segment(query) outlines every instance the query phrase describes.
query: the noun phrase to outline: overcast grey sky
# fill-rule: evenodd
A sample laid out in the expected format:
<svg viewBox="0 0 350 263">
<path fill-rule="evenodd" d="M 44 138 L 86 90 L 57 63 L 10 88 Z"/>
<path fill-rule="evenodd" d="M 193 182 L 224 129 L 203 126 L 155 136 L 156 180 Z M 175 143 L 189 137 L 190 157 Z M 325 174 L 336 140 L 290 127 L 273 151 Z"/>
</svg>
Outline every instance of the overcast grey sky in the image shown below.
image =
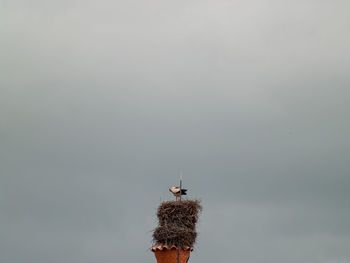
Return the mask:
<svg viewBox="0 0 350 263">
<path fill-rule="evenodd" d="M 350 2 L 346 0 L 235 0 L 153 0 L 145 1 L 93 0 L 0 0 L 0 126 L 0 263 L 72 263 L 157 262 L 150 251 L 152 230 L 157 224 L 155 211 L 161 200 L 172 199 L 167 188 L 177 183 L 179 171 L 183 171 L 185 188 L 189 188 L 189 198 L 201 198 L 204 208 L 198 229 L 200 233 L 197 246 L 190 259 L 191 263 L 233 262 L 250 263 L 350 263 L 350 173 L 350 124 L 349 120 L 350 76 Z"/>
</svg>

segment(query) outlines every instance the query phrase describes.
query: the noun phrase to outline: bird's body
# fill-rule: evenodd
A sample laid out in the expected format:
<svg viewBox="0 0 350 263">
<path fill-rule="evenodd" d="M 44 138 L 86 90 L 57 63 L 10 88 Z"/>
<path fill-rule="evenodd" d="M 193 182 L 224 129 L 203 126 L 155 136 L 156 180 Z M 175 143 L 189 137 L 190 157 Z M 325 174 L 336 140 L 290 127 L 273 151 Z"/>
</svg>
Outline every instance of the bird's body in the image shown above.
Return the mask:
<svg viewBox="0 0 350 263">
<path fill-rule="evenodd" d="M 170 187 L 169 190 L 176 198 L 176 201 L 178 201 L 178 198 L 183 195 L 187 195 L 186 193 L 187 189 L 180 189 L 180 187 Z"/>
</svg>

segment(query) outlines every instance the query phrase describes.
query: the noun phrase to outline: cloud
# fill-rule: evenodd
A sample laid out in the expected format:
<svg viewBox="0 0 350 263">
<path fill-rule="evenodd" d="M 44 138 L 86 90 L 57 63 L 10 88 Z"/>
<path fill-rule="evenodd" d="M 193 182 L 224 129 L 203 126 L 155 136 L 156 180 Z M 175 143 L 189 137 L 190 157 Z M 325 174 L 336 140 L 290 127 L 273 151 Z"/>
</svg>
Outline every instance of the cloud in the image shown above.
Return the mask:
<svg viewBox="0 0 350 263">
<path fill-rule="evenodd" d="M 107 1 L 6 1 L 1 10 L 2 26 L 0 118 L 1 122 L 0 175 L 0 222 L 2 257 L 4 262 L 92 262 L 139 261 L 154 262 L 153 254 L 147 250 L 151 245 L 151 232 L 156 224 L 155 210 L 160 201 L 169 199 L 168 186 L 177 184 L 179 171 L 184 171 L 184 184 L 189 190 L 190 197 L 202 199 L 204 210 L 199 227 L 199 243 L 190 260 L 205 262 L 224 260 L 246 262 L 346 262 L 350 260 L 348 251 L 350 215 L 347 208 L 349 197 L 348 111 L 349 25 L 346 1 L 295 1 L 291 3 L 276 1 L 177 1 L 125 2 Z"/>
</svg>

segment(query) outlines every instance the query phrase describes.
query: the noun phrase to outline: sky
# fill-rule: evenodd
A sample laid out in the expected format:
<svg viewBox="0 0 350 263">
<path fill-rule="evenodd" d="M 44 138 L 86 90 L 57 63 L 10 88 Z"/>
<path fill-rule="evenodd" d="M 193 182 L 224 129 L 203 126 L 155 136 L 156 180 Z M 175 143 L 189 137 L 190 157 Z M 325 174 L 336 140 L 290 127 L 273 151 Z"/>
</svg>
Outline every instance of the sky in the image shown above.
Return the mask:
<svg viewBox="0 0 350 263">
<path fill-rule="evenodd" d="M 293 1 L 269 0 L 151 0 L 147 1 L 91 0 L 0 0 L 0 258 L 2 263 L 73 263 L 156 262 L 152 251 L 152 231 L 157 225 L 156 208 L 163 200 L 174 200 L 167 188 L 178 184 L 179 173 L 183 172 L 183 186 L 188 189 L 188 198 L 200 199 L 204 208 L 198 226 L 199 237 L 189 262 L 292 263 L 350 263 L 350 168 L 349 112 L 350 84 L 350 2 L 345 0 L 297 0 Z"/>
</svg>

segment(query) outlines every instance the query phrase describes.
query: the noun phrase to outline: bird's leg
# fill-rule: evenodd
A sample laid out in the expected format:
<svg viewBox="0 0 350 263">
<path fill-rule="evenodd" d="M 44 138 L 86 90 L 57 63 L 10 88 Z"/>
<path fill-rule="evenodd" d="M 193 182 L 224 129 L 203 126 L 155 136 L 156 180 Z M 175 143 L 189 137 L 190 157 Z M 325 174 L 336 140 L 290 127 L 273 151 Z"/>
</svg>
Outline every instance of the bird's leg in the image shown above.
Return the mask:
<svg viewBox="0 0 350 263">
<path fill-rule="evenodd" d="M 176 197 L 176 201 L 178 201 L 179 197 L 177 195 Z"/>
</svg>

